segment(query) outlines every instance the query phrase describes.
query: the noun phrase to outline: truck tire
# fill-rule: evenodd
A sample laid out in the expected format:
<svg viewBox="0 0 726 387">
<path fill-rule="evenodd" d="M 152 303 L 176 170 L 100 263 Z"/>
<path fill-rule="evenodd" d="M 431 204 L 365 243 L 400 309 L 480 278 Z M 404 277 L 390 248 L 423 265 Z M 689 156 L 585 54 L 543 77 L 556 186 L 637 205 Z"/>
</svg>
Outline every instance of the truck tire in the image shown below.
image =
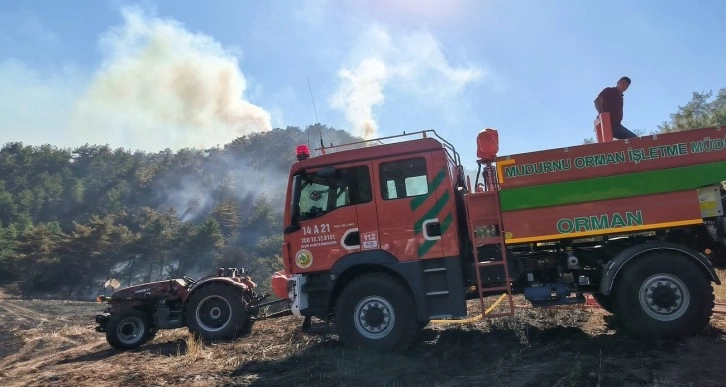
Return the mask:
<svg viewBox="0 0 726 387">
<path fill-rule="evenodd" d="M 211 283 L 196 290 L 189 299 L 185 312 L 185 317 L 189 331 L 198 338 L 209 340 L 223 340 L 232 339 L 242 335 L 246 327 L 251 327 L 249 315 L 241 291 L 229 285 L 218 283 Z"/>
<path fill-rule="evenodd" d="M 133 349 L 139 347 L 152 339 L 155 334 L 155 329 L 151 328 L 150 319 L 144 313 L 136 309 L 131 309 L 111 316 L 106 327 L 106 337 L 107 341 L 113 348 L 120 349 Z"/>
<path fill-rule="evenodd" d="M 374 273 L 361 276 L 353 280 L 344 288 L 339 297 L 336 306 L 335 318 L 338 335 L 345 345 L 352 348 L 365 347 L 382 350 L 403 347 L 410 343 L 417 336 L 419 324 L 416 318 L 416 310 L 414 302 L 408 289 L 396 278 L 390 275 L 379 273 Z"/>
<path fill-rule="evenodd" d="M 707 275 L 694 262 L 683 256 L 667 252 L 663 252 L 636 259 L 631 263 L 622 268 L 623 272 L 615 294 L 616 315 L 627 330 L 642 336 L 660 338 L 680 338 L 696 334 L 706 326 L 711 315 L 714 304 L 713 288 Z"/>
</svg>

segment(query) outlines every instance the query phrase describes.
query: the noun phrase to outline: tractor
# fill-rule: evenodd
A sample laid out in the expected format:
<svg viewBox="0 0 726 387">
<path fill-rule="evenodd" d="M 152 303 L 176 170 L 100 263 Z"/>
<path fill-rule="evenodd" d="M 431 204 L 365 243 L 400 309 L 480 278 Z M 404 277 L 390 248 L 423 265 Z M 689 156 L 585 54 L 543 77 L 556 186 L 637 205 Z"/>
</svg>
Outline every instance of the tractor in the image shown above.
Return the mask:
<svg viewBox="0 0 726 387">
<path fill-rule="evenodd" d="M 206 340 L 222 340 L 233 339 L 248 334 L 256 320 L 270 316 L 260 313 L 260 308 L 274 304 L 278 302 L 261 303 L 269 295 L 256 293 L 256 285 L 243 269 L 233 268 L 226 269 L 220 268 L 215 275 L 196 280 L 187 276 L 180 278 L 140 284 L 124 288 L 114 292 L 111 296 L 98 296 L 97 302 L 107 302 L 107 306 L 103 312 L 96 315 L 96 331 L 105 332 L 108 343 L 116 349 L 134 349 L 152 340 L 160 329 L 173 329 L 185 327 L 196 337 Z M 287 310 L 279 314 L 287 314 Z"/>
</svg>

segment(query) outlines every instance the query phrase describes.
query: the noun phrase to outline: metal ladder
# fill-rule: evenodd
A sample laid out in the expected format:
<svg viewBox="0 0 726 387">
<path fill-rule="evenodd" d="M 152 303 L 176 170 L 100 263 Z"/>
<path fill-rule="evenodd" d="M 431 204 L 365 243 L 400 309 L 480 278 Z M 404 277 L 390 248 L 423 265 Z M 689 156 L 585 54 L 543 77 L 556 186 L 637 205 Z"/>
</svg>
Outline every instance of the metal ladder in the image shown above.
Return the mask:
<svg viewBox="0 0 726 387">
<path fill-rule="evenodd" d="M 495 168 L 490 161 L 485 161 L 483 176 L 484 180 L 484 191 L 471 194 L 466 203 L 466 207 L 470 239 L 473 245 L 473 252 L 481 310 L 484 317 L 491 317 L 512 316 L 514 312 L 511 283 L 506 256 L 506 246 L 503 231 L 503 224 L 499 198 L 499 189 Z M 490 286 L 485 287 L 482 280 L 482 268 L 503 267 L 504 278 L 499 283 L 503 281 L 504 285 Z M 495 302 L 488 305 L 485 298 L 495 292 L 505 292 L 509 305 L 508 311 L 494 313 L 490 312 L 502 301 L 504 294 Z M 479 255 L 479 248 L 488 245 L 494 245 L 499 247 L 499 252 L 493 260 L 481 261 Z"/>
</svg>

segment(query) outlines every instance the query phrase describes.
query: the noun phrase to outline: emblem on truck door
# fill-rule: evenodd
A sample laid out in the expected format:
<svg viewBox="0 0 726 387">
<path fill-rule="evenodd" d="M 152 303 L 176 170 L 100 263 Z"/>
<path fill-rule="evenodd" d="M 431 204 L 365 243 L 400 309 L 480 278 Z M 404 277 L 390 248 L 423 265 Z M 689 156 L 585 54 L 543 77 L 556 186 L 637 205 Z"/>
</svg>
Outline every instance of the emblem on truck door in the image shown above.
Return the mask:
<svg viewBox="0 0 726 387">
<path fill-rule="evenodd" d="M 303 269 L 307 268 L 311 266 L 313 261 L 313 255 L 309 250 L 305 249 L 301 249 L 296 253 L 295 257 L 295 261 L 297 266 Z"/>
</svg>

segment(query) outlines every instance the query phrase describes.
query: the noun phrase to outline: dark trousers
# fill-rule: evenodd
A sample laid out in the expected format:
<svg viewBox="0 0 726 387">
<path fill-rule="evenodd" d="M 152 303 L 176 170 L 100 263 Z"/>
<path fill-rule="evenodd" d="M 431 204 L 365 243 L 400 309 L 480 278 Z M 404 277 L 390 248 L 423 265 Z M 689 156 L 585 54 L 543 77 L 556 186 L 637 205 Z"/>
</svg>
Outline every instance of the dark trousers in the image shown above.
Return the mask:
<svg viewBox="0 0 726 387">
<path fill-rule="evenodd" d="M 619 139 L 634 138 L 639 137 L 621 124 L 614 124 L 616 123 L 612 124 L 612 130 L 613 138 Z"/>
</svg>

